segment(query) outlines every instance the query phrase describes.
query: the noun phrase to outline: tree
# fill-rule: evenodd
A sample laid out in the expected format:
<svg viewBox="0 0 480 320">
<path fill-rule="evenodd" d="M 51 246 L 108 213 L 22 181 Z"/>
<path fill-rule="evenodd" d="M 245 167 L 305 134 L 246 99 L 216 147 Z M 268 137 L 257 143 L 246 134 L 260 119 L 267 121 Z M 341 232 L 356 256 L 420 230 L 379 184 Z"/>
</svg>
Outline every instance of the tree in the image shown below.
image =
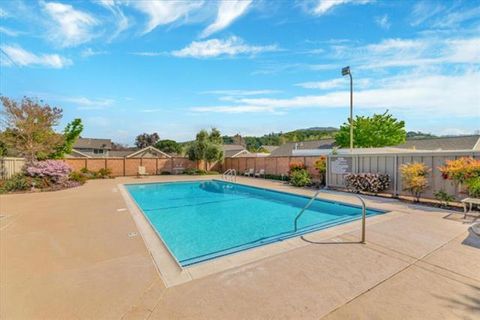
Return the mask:
<svg viewBox="0 0 480 320">
<path fill-rule="evenodd" d="M 182 146 L 178 143 L 176 141 L 172 140 L 164 139 L 166 140 L 159 140 L 155 145 L 156 148 L 164 152 L 169 153 L 181 154 L 182 152 Z"/>
<path fill-rule="evenodd" d="M 112 142 L 112 150 L 117 150 L 115 151 L 124 150 L 128 150 L 128 145 L 116 142 Z"/>
<path fill-rule="evenodd" d="M 6 97 L 0 97 L 3 106 L 2 115 L 2 124 L 5 128 L 3 136 L 8 147 L 14 149 L 29 162 L 41 158 L 45 158 L 56 150 L 63 142 L 63 136 L 56 133 L 53 129 L 58 123 L 62 116 L 62 109 L 43 104 L 41 102 L 25 97 L 19 103 Z"/>
<path fill-rule="evenodd" d="M 216 129 L 212 129 L 210 134 L 205 130 L 201 130 L 196 136 L 196 140 L 191 143 L 186 152 L 189 159 L 193 161 L 205 161 L 205 169 L 207 169 L 209 164 L 213 162 L 223 160 L 223 155 L 222 144 L 223 140 L 220 132 Z"/>
<path fill-rule="evenodd" d="M 151 134 L 145 133 L 141 134 L 136 137 L 135 144 L 138 148 L 142 149 L 146 147 L 155 145 L 160 139 L 159 135 L 156 132 Z"/>
<path fill-rule="evenodd" d="M 354 134 L 354 147 L 382 147 L 400 144 L 405 142 L 406 136 L 405 125 L 404 121 L 400 121 L 388 114 L 388 110 L 383 114 L 375 114 L 371 117 L 358 116 L 353 120 Z M 339 132 L 335 135 L 336 144 L 341 147 L 348 147 L 350 144 L 350 123 L 344 123 L 340 128 Z"/>
<path fill-rule="evenodd" d="M 62 145 L 58 146 L 56 150 L 50 157 L 58 159 L 59 158 L 63 158 L 65 154 L 70 154 L 72 151 L 74 145 L 83 130 L 83 125 L 81 119 L 77 118 L 72 121 L 73 122 L 68 123 L 64 130 L 63 135 L 64 140 Z"/>
<path fill-rule="evenodd" d="M 0 157 L 4 157 L 7 156 L 7 151 L 8 153 L 7 147 L 4 141 L 2 140 L 0 140 L 0 153 Z M 1 139 L 1 133 L 0 135 L 0 139 Z"/>
</svg>

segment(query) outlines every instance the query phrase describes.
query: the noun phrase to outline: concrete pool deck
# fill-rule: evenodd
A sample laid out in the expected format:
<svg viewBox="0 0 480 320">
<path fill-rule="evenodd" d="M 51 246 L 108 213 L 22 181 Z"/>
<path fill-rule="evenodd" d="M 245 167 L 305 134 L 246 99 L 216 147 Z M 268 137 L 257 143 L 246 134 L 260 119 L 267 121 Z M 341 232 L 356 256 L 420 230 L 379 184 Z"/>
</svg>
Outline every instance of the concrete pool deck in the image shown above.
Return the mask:
<svg viewBox="0 0 480 320">
<path fill-rule="evenodd" d="M 57 192 L 5 195 L 0 197 L 0 319 L 46 318 L 69 319 L 76 318 L 119 319 L 302 319 L 475 319 L 480 311 L 480 241 L 467 230 L 475 217 L 469 216 L 463 221 L 463 213 L 418 206 L 390 199 L 366 197 L 367 206 L 391 211 L 377 221 L 367 219 L 367 245 L 351 243 L 359 239 L 360 222 L 332 228 L 305 237 L 309 242 L 296 238 L 301 245 L 271 255 L 268 246 L 262 247 L 265 252 L 254 259 L 225 269 L 211 270 L 188 282 L 167 288 L 160 276 L 120 192 L 117 184 L 196 179 L 188 176 L 159 176 L 140 179 L 126 178 L 90 181 L 82 187 Z M 240 178 L 238 182 L 311 196 L 313 191 L 294 188 L 277 182 L 250 178 Z M 321 197 L 353 203 L 357 200 L 345 193 L 324 192 Z M 322 244 L 326 240 L 339 243 Z"/>
</svg>

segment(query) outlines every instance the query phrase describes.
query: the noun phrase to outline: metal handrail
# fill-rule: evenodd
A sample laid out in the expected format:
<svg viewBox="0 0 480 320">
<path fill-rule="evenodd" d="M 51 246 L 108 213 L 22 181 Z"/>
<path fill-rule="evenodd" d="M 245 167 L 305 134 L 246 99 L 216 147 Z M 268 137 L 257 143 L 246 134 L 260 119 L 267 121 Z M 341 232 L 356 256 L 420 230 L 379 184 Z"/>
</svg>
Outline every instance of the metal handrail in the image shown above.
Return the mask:
<svg viewBox="0 0 480 320">
<path fill-rule="evenodd" d="M 231 169 L 226 170 L 222 175 L 222 179 L 228 181 L 228 177 L 230 177 L 230 181 L 232 181 L 236 182 L 236 178 L 237 174 L 236 175 L 236 170 L 231 168 Z"/>
<path fill-rule="evenodd" d="M 351 195 L 357 197 L 360 201 L 362 205 L 362 230 L 361 243 L 365 243 L 366 241 L 365 233 L 366 227 L 366 205 L 364 201 L 360 196 L 353 194 Z M 294 232 L 298 232 L 298 221 L 299 219 L 303 214 L 312 204 L 317 198 L 318 194 L 322 191 L 318 190 L 309 201 L 301 210 L 297 215 L 294 222 Z"/>
</svg>

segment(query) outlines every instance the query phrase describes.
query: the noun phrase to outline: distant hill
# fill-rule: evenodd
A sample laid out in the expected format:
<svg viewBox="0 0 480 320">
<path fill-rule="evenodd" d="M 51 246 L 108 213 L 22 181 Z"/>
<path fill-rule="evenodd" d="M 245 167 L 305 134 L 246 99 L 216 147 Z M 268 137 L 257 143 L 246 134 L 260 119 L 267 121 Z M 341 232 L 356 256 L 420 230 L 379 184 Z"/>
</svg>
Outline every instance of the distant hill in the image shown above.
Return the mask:
<svg viewBox="0 0 480 320">
<path fill-rule="evenodd" d="M 409 131 L 408 133 L 407 131 L 406 138 L 409 140 L 415 139 L 434 138 L 439 136 L 437 136 L 429 133 L 425 133 L 420 131 Z"/>
<path fill-rule="evenodd" d="M 237 135 L 235 136 L 223 136 L 223 140 L 225 144 L 242 144 L 246 145 L 247 149 L 256 152 L 263 145 L 280 145 L 289 142 L 297 142 L 315 140 L 326 138 L 331 138 L 339 129 L 332 127 L 311 127 L 313 128 L 299 129 L 287 132 L 271 133 L 260 136 L 251 136 L 241 137 Z"/>
</svg>

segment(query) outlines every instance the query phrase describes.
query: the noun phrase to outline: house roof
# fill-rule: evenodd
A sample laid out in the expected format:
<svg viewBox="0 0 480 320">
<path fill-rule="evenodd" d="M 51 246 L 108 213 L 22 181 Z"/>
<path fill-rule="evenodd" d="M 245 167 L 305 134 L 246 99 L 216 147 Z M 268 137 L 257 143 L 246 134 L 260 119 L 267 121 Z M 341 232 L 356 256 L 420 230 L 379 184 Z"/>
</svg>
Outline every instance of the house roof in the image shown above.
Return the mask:
<svg viewBox="0 0 480 320">
<path fill-rule="evenodd" d="M 271 153 L 272 151 L 277 149 L 280 146 L 274 145 L 262 145 L 261 147 L 267 150 Z"/>
<path fill-rule="evenodd" d="M 110 139 L 106 139 L 86 138 L 78 138 L 73 148 L 76 149 L 91 149 L 89 148 L 98 149 L 102 149 L 111 150 L 112 148 L 112 143 Z"/>
<path fill-rule="evenodd" d="M 480 150 L 480 135 L 469 135 L 467 136 L 458 136 L 446 137 L 430 138 L 412 139 L 408 140 L 403 144 L 398 145 L 393 147 L 404 149 L 429 150 Z"/>
<path fill-rule="evenodd" d="M 64 156 L 67 158 L 90 158 L 90 156 L 77 150 L 73 149 L 72 150 L 69 155 L 68 153 Z"/>
<path fill-rule="evenodd" d="M 222 144 L 223 150 L 224 151 L 239 150 L 243 150 L 246 148 L 242 145 L 234 144 L 224 144 L 223 146 Z"/>
<path fill-rule="evenodd" d="M 142 157 L 145 155 L 149 154 L 153 154 L 159 156 L 165 157 L 167 158 L 171 158 L 171 156 L 164 152 L 152 146 L 148 146 L 140 150 L 135 151 L 125 156 L 127 158 L 134 158 L 139 156 Z"/>
<path fill-rule="evenodd" d="M 129 150 L 113 150 L 109 151 L 108 157 L 125 157 L 139 150 L 137 149 Z"/>
<path fill-rule="evenodd" d="M 331 149 L 335 146 L 334 144 L 335 140 L 330 138 L 324 139 L 308 141 L 300 142 L 292 142 L 286 143 L 271 151 L 270 155 L 271 157 L 286 156 L 292 156 L 293 150 L 298 149 L 296 150 L 303 149 Z"/>
<path fill-rule="evenodd" d="M 248 150 L 242 145 L 234 144 L 225 144 L 221 146 L 223 147 L 224 157 L 228 158 L 229 157 L 236 157 L 242 154 L 249 154 Z"/>
</svg>

